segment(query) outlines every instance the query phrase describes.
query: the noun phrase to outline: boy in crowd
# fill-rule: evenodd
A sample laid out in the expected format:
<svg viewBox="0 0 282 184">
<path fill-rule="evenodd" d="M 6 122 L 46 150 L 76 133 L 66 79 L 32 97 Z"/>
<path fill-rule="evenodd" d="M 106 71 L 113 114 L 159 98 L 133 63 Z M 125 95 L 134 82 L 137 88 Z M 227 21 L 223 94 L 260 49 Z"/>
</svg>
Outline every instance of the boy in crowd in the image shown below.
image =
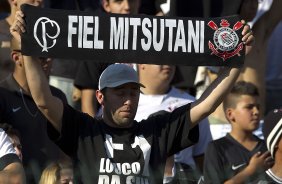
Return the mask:
<svg viewBox="0 0 282 184">
<path fill-rule="evenodd" d="M 253 131 L 259 127 L 259 120 L 260 116 L 259 107 L 260 106 L 258 89 L 251 83 L 239 81 L 234 86 L 223 102 L 224 111 L 227 119 L 230 123 L 232 128 L 230 133 L 224 137 L 210 143 L 206 151 L 205 155 L 209 155 L 205 157 L 204 170 L 204 178 L 201 179 L 205 183 L 221 184 L 224 183 L 244 183 L 252 180 L 252 177 L 256 177 L 257 172 L 262 171 L 268 167 L 273 163 L 269 153 L 266 148 L 265 142 L 254 135 L 253 136 Z"/>
</svg>

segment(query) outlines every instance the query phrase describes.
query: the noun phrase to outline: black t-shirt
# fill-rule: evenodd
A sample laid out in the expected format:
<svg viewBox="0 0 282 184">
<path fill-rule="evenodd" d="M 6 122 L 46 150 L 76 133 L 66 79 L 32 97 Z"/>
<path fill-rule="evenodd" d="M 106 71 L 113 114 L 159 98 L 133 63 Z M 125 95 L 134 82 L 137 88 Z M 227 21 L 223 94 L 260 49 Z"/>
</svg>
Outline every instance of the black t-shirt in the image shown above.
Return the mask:
<svg viewBox="0 0 282 184">
<path fill-rule="evenodd" d="M 244 147 L 238 142 L 228 133 L 226 136 L 217 140 L 211 142 L 208 147 L 205 154 L 204 171 L 204 183 L 221 184 L 225 181 L 231 178 L 244 169 L 248 164 L 252 156 L 259 151 L 263 153 L 263 152 L 267 151 L 266 145 L 264 141 L 256 137 L 258 141 L 257 145 L 251 152 Z"/>
<path fill-rule="evenodd" d="M 23 164 L 27 165 L 34 162 L 43 168 L 48 161 L 59 158 L 60 149 L 50 140 L 47 134 L 47 119 L 41 114 L 32 98 L 28 95 L 20 91 L 20 87 L 11 74 L 7 79 L 0 84 L 0 120 L 7 123 L 11 125 L 20 132 L 21 136 L 22 149 L 23 157 Z M 62 91 L 54 87 L 50 87 L 52 94 L 61 99 L 65 103 L 67 103 L 66 98 Z"/>
<path fill-rule="evenodd" d="M 110 63 L 99 63 L 92 61 L 84 61 L 82 62 L 81 62 L 77 73 L 76 76 L 74 84 L 77 88 L 82 89 L 90 89 L 97 90 L 98 88 L 98 84 L 99 78 L 101 74 L 108 65 L 109 67 Z"/>
<path fill-rule="evenodd" d="M 84 184 L 103 183 L 118 183 L 122 184 L 129 183 L 144 183 L 157 184 L 162 183 L 165 162 L 167 157 L 172 155 L 198 141 L 198 126 L 190 130 L 190 116 L 187 112 L 191 106 L 189 104 L 164 115 L 152 117 L 138 123 L 134 120 L 134 125 L 130 128 L 113 128 L 106 125 L 102 119 L 95 119 L 85 114 L 75 110 L 65 104 L 64 109 L 62 123 L 62 132 L 58 139 L 58 133 L 51 128 L 48 128 L 49 136 L 53 138 L 63 151 L 68 155 L 72 157 L 77 164 L 79 172 Z"/>
</svg>

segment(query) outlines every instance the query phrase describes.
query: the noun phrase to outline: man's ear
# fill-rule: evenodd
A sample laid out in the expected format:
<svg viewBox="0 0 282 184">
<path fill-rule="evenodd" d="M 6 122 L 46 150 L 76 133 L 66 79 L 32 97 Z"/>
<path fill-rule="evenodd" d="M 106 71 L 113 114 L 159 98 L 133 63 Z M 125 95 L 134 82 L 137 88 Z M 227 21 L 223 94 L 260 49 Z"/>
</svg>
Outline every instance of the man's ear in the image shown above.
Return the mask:
<svg viewBox="0 0 282 184">
<path fill-rule="evenodd" d="M 99 103 L 99 104 L 103 106 L 104 104 L 104 94 L 99 90 L 96 91 L 96 96 L 97 100 Z"/>
<path fill-rule="evenodd" d="M 17 65 L 21 67 L 22 67 L 22 61 L 21 54 L 17 53 L 19 52 L 13 51 L 12 51 L 10 55 L 12 60 L 14 61 L 15 65 Z"/>
<path fill-rule="evenodd" d="M 102 6 L 105 11 L 109 13 L 111 12 L 111 10 L 109 4 L 109 0 L 102 0 Z"/>
<path fill-rule="evenodd" d="M 229 122 L 235 122 L 235 117 L 233 113 L 233 109 L 231 108 L 227 108 L 225 111 L 225 113 L 226 117 Z"/>
</svg>

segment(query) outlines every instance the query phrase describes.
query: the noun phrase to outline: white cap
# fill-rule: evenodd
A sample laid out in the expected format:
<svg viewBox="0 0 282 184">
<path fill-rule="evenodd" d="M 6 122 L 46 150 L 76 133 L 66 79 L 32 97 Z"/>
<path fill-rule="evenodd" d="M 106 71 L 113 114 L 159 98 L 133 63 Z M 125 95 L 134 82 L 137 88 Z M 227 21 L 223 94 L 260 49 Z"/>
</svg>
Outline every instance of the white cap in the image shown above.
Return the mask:
<svg viewBox="0 0 282 184">
<path fill-rule="evenodd" d="M 111 65 L 110 65 L 104 70 L 100 76 L 99 81 L 99 90 L 101 90 L 107 87 L 113 88 L 128 83 L 134 83 L 138 84 L 142 87 L 146 87 L 143 84 L 139 83 L 137 72 L 130 66 L 125 64 L 113 64 Z"/>
</svg>

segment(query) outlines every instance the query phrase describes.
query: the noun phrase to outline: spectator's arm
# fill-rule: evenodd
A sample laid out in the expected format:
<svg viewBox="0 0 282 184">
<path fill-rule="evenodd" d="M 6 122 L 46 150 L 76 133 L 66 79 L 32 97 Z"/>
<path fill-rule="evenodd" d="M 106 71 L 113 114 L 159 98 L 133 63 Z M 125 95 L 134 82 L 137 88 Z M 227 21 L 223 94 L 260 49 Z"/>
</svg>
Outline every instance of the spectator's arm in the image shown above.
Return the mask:
<svg viewBox="0 0 282 184">
<path fill-rule="evenodd" d="M 206 117 L 211 113 L 218 107 L 225 97 L 229 92 L 233 86 L 240 73 L 241 68 L 235 68 L 225 67 L 220 71 L 218 76 L 205 91 L 199 99 L 192 103 L 191 108 L 190 116 L 191 118 L 192 126 L 194 126 L 201 120 Z M 247 25 L 245 25 L 243 30 L 242 33 L 243 36 L 242 41 L 246 43 L 246 53 L 247 55 L 250 51 L 250 44 L 253 42 L 254 38 L 252 34 L 252 32 L 250 32 L 250 27 Z"/>
<path fill-rule="evenodd" d="M 61 100 L 53 96 L 50 90 L 49 84 L 45 75 L 42 69 L 38 59 L 33 57 L 27 56 L 23 56 L 24 60 L 24 66 L 27 80 L 31 95 L 39 109 L 58 131 L 61 132 L 62 121 L 63 109 L 63 104 Z M 15 16 L 15 20 L 10 28 L 10 32 L 20 45 L 21 43 L 20 33 L 22 35 L 25 31 L 25 23 L 23 19 L 24 15 L 21 11 L 17 11 Z"/>
<path fill-rule="evenodd" d="M 96 98 L 95 90 L 91 89 L 82 89 L 81 92 L 82 92 L 81 101 L 81 106 L 82 112 L 87 113 L 91 116 L 93 117 L 95 116 L 97 112 L 97 108 L 98 102 Z"/>
<path fill-rule="evenodd" d="M 62 101 L 58 98 L 53 96 L 50 90 L 50 89 L 47 78 L 45 76 L 38 59 L 33 57 L 28 56 L 24 56 L 24 65 L 29 88 L 33 99 L 39 109 L 50 122 L 51 122 L 55 129 L 61 132 L 62 121 L 63 111 L 63 105 Z"/>
</svg>

